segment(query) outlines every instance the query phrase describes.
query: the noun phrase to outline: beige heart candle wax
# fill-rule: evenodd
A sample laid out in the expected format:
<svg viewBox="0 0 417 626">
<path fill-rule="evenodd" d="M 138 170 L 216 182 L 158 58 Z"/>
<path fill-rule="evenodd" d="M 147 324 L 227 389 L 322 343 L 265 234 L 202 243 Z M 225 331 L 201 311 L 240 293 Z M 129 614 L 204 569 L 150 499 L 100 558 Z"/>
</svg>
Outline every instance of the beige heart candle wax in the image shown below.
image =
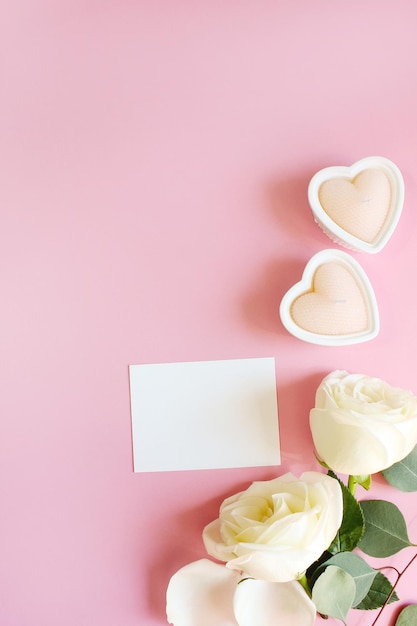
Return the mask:
<svg viewBox="0 0 417 626">
<path fill-rule="evenodd" d="M 372 253 L 378 252 L 384 247 L 396 228 L 403 207 L 404 195 L 404 182 L 400 171 L 396 165 L 384 157 L 367 157 L 349 167 L 341 166 L 333 166 L 322 169 L 313 176 L 308 186 L 308 197 L 315 221 L 330 238 L 337 243 L 350 249 Z"/>
<path fill-rule="evenodd" d="M 294 336 L 307 342 L 325 345 L 343 345 L 356 343 L 372 339 L 379 331 L 379 316 L 374 292 L 368 278 L 358 262 L 345 252 L 331 249 L 316 253 L 306 266 L 301 281 L 295 284 L 283 297 L 280 307 L 280 314 L 283 325 Z"/>
<path fill-rule="evenodd" d="M 388 214 L 391 197 L 391 189 L 389 179 L 383 171 L 373 168 L 364 170 L 352 180 L 345 178 L 334 178 L 326 181 L 319 187 L 319 200 L 324 210 L 333 221 L 348 233 L 367 243 L 372 243 L 379 234 Z"/>
<path fill-rule="evenodd" d="M 304 329 L 312 333 L 327 335 L 344 335 L 366 331 L 368 323 L 366 304 L 360 286 L 350 271 L 337 262 L 329 262 L 318 267 L 314 274 L 311 291 L 303 294 L 296 298 L 291 307 L 291 314 L 295 323 Z"/>
</svg>

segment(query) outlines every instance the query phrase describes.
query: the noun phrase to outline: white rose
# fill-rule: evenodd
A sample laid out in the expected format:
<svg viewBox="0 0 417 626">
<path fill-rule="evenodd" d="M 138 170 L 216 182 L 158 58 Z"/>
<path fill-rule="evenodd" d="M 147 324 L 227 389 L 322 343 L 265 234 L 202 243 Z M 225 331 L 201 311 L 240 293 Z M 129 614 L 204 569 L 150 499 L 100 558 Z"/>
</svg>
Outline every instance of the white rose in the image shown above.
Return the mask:
<svg viewBox="0 0 417 626">
<path fill-rule="evenodd" d="M 290 473 L 269 481 L 255 482 L 246 490 L 226 499 L 221 506 L 219 518 L 207 526 L 202 533 L 207 552 L 212 556 L 227 563 L 227 567 L 242 571 L 248 576 L 258 579 L 276 582 L 287 582 L 301 577 L 307 568 L 327 549 L 337 533 L 342 520 L 343 508 L 341 488 L 336 480 L 320 472 L 306 472 L 298 479 Z"/>
<path fill-rule="evenodd" d="M 281 584 L 249 579 L 242 581 L 239 573 L 204 558 L 183 567 L 171 577 L 166 593 L 166 610 L 168 622 L 176 626 L 260 626 L 290 625 L 297 626 L 313 626 L 316 618 L 316 607 L 298 582 L 294 581 Z"/>
<path fill-rule="evenodd" d="M 344 371 L 334 371 L 324 378 L 316 393 L 315 408 L 310 411 L 310 424 L 313 440 L 318 454 L 332 470 L 345 474 L 356 475 L 372 474 L 387 468 L 401 460 L 410 453 L 417 443 L 417 399 L 411 392 L 390 386 L 380 379 L 357 374 L 350 374 Z"/>
</svg>

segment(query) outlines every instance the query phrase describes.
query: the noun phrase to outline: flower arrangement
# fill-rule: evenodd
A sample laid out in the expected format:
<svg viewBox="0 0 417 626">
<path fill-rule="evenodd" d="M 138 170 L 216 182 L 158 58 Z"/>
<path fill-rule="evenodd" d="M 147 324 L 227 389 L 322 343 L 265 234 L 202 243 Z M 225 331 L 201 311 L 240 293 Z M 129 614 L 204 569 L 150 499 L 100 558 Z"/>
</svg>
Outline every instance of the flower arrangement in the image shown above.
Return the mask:
<svg viewBox="0 0 417 626">
<path fill-rule="evenodd" d="M 203 529 L 203 541 L 208 554 L 215 560 L 205 558 L 184 566 L 172 576 L 167 589 L 167 619 L 173 626 L 312 626 L 318 618 L 334 617 L 345 624 L 350 610 L 378 610 L 372 625 L 376 625 L 386 605 L 398 600 L 395 589 L 399 579 L 417 557 L 415 553 L 393 584 L 382 572 L 383 568 L 374 568 L 366 561 L 366 556 L 381 558 L 392 556 L 404 548 L 415 546 L 409 539 L 405 519 L 395 503 L 384 500 L 357 498 L 357 487 L 368 491 L 372 484 L 372 474 L 380 472 L 392 487 L 408 492 L 417 491 L 417 398 L 410 392 L 391 386 L 377 378 L 335 370 L 322 381 L 316 393 L 315 406 L 310 413 L 310 427 L 318 461 L 323 470 L 305 472 L 298 478 L 289 473 L 268 481 L 256 481 L 245 490 L 226 499 L 220 507 L 219 517 Z M 402 609 L 396 620 L 396 626 L 404 626 L 417 623 L 417 602 Z"/>
</svg>

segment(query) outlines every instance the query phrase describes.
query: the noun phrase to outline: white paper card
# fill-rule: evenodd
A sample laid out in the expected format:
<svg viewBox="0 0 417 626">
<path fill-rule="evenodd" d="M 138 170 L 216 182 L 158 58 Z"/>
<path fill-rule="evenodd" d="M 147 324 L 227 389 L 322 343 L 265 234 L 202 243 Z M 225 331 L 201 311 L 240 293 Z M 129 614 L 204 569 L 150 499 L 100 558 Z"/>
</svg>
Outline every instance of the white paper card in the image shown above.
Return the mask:
<svg viewBox="0 0 417 626">
<path fill-rule="evenodd" d="M 264 466 L 280 465 L 280 456 L 275 364 L 274 357 L 231 360 L 137 365 L 130 365 L 130 383 L 134 468 L 135 472 L 146 472 Z"/>
</svg>

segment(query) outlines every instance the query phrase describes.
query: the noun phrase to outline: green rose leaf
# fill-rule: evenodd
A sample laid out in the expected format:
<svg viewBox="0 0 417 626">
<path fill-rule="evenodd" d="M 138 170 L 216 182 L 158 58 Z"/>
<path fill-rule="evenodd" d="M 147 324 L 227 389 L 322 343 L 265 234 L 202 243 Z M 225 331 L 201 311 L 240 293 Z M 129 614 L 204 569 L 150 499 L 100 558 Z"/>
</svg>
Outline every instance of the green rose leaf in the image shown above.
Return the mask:
<svg viewBox="0 0 417 626">
<path fill-rule="evenodd" d="M 383 475 L 389 484 L 401 491 L 406 492 L 412 492 L 417 491 L 417 445 L 409 455 L 402 460 L 396 463 L 382 472 Z"/>
<path fill-rule="evenodd" d="M 320 557 L 317 561 L 316 561 L 307 569 L 306 574 L 306 578 L 311 589 L 314 585 L 316 580 L 322 574 L 328 561 L 332 556 L 331 552 L 325 551 Z"/>
<path fill-rule="evenodd" d="M 330 558 L 325 565 L 334 565 L 339 567 L 349 574 L 351 575 L 356 585 L 356 591 L 352 606 L 356 607 L 365 597 L 368 594 L 377 572 L 357 554 L 349 552 L 342 552 Z"/>
<path fill-rule="evenodd" d="M 369 500 L 361 502 L 361 506 L 365 520 L 365 531 L 359 543 L 359 548 L 364 552 L 370 556 L 377 557 L 386 557 L 395 554 L 404 548 L 414 545 L 409 541 L 405 519 L 401 512 L 395 504 L 382 500 Z"/>
<path fill-rule="evenodd" d="M 334 554 L 345 551 L 352 551 L 358 544 L 364 532 L 365 525 L 364 518 L 361 507 L 355 498 L 349 490 L 338 478 L 332 471 L 328 473 L 338 481 L 342 489 L 343 501 L 343 517 L 341 525 L 338 532 L 328 549 L 331 554 Z"/>
<path fill-rule="evenodd" d="M 364 475 L 357 475 L 353 477 L 354 481 L 361 486 L 366 490 L 369 490 L 371 486 L 372 482 L 372 476 L 368 474 Z"/>
<path fill-rule="evenodd" d="M 371 610 L 379 608 L 383 606 L 392 590 L 392 585 L 388 579 L 380 572 L 377 572 L 370 588 L 366 596 L 355 608 L 361 610 Z M 395 591 L 390 598 L 389 603 L 395 602 L 399 599 Z"/>
<path fill-rule="evenodd" d="M 413 604 L 404 608 L 400 613 L 394 626 L 417 626 L 417 604 Z"/>
<path fill-rule="evenodd" d="M 346 572 L 337 566 L 331 565 L 320 575 L 315 584 L 312 591 L 312 599 L 317 609 L 320 614 L 340 619 L 346 625 L 345 618 L 354 600 L 356 592 L 356 585 L 351 575 Z"/>
</svg>

